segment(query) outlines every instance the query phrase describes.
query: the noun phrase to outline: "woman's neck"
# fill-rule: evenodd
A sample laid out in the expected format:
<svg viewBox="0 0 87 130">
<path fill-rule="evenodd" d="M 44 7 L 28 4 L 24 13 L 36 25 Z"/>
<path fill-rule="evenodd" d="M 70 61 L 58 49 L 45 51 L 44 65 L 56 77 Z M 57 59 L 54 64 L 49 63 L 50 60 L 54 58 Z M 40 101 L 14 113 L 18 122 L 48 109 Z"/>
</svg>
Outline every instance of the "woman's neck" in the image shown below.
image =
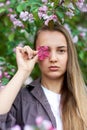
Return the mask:
<svg viewBox="0 0 87 130">
<path fill-rule="evenodd" d="M 63 78 L 57 79 L 53 79 L 53 80 L 46 77 L 46 78 L 42 76 L 41 80 L 41 84 L 48 89 L 56 93 L 60 93 L 61 92 L 62 84 L 63 86 L 63 81 L 64 79 Z"/>
</svg>

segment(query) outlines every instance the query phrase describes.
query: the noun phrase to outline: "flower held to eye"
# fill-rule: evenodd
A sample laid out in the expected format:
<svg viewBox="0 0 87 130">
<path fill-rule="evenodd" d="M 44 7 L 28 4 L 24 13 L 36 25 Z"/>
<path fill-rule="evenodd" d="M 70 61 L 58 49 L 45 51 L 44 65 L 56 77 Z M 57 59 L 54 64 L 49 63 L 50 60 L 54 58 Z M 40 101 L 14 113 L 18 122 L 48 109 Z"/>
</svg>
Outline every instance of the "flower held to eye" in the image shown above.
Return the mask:
<svg viewBox="0 0 87 130">
<path fill-rule="evenodd" d="M 47 57 L 49 56 L 49 50 L 48 46 L 40 46 L 37 48 L 38 52 L 38 59 L 42 61 L 43 60 Z"/>
</svg>

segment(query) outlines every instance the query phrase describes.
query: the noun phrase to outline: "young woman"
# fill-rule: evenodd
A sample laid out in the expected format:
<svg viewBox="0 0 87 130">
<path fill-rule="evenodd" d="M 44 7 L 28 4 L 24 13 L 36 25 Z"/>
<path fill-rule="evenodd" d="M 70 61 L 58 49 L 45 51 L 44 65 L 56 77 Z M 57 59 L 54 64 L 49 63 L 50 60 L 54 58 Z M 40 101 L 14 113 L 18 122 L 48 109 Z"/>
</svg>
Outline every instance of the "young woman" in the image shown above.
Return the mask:
<svg viewBox="0 0 87 130">
<path fill-rule="evenodd" d="M 0 128 L 3 130 L 11 127 L 15 125 L 15 124 L 19 124 L 23 130 L 23 128 L 24 124 L 35 125 L 35 119 L 37 116 L 41 116 L 45 119 L 50 120 L 54 128 L 57 128 L 57 130 L 87 130 L 87 94 L 86 89 L 79 66 L 75 49 L 74 45 L 70 36 L 66 29 L 61 25 L 57 23 L 56 22 L 52 28 L 48 26 L 44 26 L 40 29 L 38 31 L 35 37 L 35 48 L 34 50 L 29 47 L 30 46 L 21 47 L 17 47 L 16 52 L 17 62 L 18 66 L 18 70 L 14 76 L 11 80 L 5 87 L 0 89 Z M 30 75 L 34 67 L 35 63 L 38 63 L 39 67 L 41 71 L 41 77 L 31 83 L 26 87 L 21 89 L 22 86 L 27 77 Z M 46 57 L 41 59 L 40 58 L 39 51 L 38 47 L 42 49 L 42 54 L 44 53 L 44 49 L 41 48 L 46 48 L 47 53 L 48 53 Z"/>
</svg>

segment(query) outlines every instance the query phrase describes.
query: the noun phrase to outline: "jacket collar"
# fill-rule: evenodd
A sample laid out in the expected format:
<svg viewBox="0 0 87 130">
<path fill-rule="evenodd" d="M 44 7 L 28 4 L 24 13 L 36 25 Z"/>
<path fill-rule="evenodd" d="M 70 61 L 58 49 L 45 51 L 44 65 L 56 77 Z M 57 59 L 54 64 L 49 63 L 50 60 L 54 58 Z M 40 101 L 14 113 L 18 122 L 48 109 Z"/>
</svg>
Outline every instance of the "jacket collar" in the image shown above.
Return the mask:
<svg viewBox="0 0 87 130">
<path fill-rule="evenodd" d="M 52 123 L 53 127 L 57 128 L 56 127 L 56 123 L 55 118 L 53 114 L 49 103 L 48 102 L 48 101 L 45 95 L 41 86 L 41 82 L 40 84 L 41 78 L 37 78 L 39 79 L 35 80 L 31 83 L 30 83 L 29 87 L 33 88 L 32 89 L 30 92 L 41 104 L 46 111 Z"/>
</svg>

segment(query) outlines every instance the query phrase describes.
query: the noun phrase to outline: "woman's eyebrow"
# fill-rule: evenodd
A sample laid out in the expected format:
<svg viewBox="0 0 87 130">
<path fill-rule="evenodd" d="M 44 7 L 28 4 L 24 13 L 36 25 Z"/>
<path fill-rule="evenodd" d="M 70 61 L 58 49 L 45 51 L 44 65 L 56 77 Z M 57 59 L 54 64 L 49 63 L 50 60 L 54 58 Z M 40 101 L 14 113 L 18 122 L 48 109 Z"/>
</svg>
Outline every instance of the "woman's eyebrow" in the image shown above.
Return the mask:
<svg viewBox="0 0 87 130">
<path fill-rule="evenodd" d="M 59 46 L 56 48 L 67 48 L 67 46 Z"/>
<path fill-rule="evenodd" d="M 67 46 L 58 46 L 55 48 L 59 49 L 63 48 L 67 49 Z M 49 49 L 52 49 L 50 48 L 52 47 L 48 46 Z"/>
</svg>

